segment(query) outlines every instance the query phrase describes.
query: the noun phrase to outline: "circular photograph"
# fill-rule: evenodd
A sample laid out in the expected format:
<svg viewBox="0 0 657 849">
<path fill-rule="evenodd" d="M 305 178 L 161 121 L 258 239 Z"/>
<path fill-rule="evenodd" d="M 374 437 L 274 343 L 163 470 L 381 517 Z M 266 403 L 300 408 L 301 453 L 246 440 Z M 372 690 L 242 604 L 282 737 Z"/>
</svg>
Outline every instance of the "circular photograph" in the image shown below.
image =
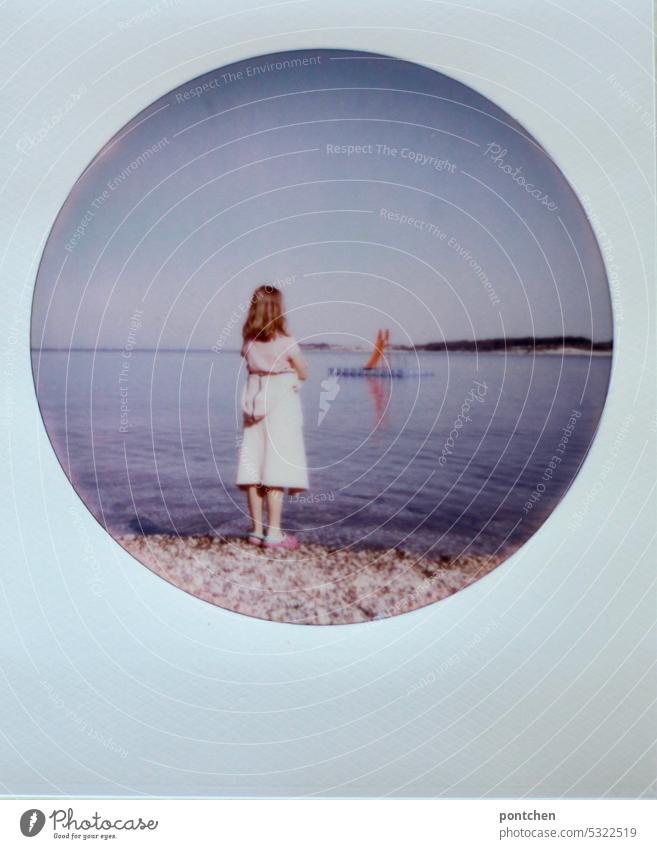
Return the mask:
<svg viewBox="0 0 657 849">
<path fill-rule="evenodd" d="M 520 123 L 475 90 L 431 68 L 373 53 L 321 49 L 258 56 L 208 73 L 167 94 L 138 115 L 109 141 L 78 179 L 53 225 L 38 271 L 32 313 L 32 365 L 37 398 L 50 442 L 73 488 L 103 528 L 135 559 L 181 590 L 227 610 L 278 622 L 312 625 L 359 623 L 395 616 L 444 600 L 495 570 L 538 530 L 561 501 L 587 455 L 605 403 L 612 358 L 612 309 L 605 264 L 584 207 L 548 151 Z"/>
</svg>

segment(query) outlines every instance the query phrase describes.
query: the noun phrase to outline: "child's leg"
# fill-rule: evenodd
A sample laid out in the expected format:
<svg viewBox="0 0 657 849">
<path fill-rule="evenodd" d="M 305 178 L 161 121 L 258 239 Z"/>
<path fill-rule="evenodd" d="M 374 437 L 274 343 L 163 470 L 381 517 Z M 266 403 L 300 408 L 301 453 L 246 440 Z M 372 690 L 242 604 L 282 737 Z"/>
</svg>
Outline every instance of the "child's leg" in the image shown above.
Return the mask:
<svg viewBox="0 0 657 849">
<path fill-rule="evenodd" d="M 256 485 L 250 485 L 247 490 L 247 498 L 249 514 L 253 523 L 253 534 L 263 535 L 263 519 L 264 489 Z"/>
<path fill-rule="evenodd" d="M 281 522 L 284 490 L 281 488 L 267 487 L 267 494 L 268 524 L 267 538 L 271 541 L 276 541 L 282 538 Z"/>
</svg>

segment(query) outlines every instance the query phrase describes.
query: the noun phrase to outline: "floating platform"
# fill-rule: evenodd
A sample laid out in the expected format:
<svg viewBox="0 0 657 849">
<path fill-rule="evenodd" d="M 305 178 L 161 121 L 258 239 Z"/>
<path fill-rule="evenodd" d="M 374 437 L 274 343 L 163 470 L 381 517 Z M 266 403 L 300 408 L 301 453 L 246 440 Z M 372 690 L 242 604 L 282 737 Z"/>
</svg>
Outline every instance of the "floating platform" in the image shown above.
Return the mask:
<svg viewBox="0 0 657 849">
<path fill-rule="evenodd" d="M 387 368 L 377 367 L 373 368 L 338 366 L 333 367 L 329 367 L 328 372 L 330 376 L 354 377 L 371 377 L 392 378 L 423 377 L 434 376 L 433 370 L 424 368 L 402 367 L 395 367 Z"/>
<path fill-rule="evenodd" d="M 390 333 L 388 329 L 378 329 L 373 351 L 365 366 L 337 366 L 329 367 L 328 372 L 329 376 L 356 377 L 399 378 L 433 376 L 433 370 L 413 365 L 418 361 L 412 354 L 395 353 L 391 357 L 392 353 L 389 346 Z"/>
</svg>

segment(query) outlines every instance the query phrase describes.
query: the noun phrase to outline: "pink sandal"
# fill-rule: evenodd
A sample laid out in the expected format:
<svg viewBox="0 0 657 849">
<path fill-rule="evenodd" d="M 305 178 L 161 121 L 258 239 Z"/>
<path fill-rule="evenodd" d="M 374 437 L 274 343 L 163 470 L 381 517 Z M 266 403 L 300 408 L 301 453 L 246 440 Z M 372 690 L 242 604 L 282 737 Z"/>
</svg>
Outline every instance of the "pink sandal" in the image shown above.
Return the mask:
<svg viewBox="0 0 657 849">
<path fill-rule="evenodd" d="M 264 541 L 264 535 L 253 532 L 248 534 L 247 539 L 249 543 L 257 546 L 261 546 Z"/>
<path fill-rule="evenodd" d="M 271 541 L 269 537 L 265 537 L 262 543 L 262 547 L 290 550 L 296 550 L 300 544 L 296 536 L 284 534 L 280 541 Z"/>
</svg>

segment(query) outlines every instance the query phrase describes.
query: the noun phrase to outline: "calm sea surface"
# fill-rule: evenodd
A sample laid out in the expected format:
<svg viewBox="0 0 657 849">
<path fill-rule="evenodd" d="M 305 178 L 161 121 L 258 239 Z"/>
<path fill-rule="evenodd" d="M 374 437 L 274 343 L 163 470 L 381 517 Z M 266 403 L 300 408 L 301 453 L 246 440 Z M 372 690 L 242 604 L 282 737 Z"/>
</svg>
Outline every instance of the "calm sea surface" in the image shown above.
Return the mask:
<svg viewBox="0 0 657 849">
<path fill-rule="evenodd" d="M 492 552 L 522 543 L 548 516 L 574 478 L 592 440 L 603 407 L 611 363 L 610 357 L 522 355 L 421 354 L 420 365 L 434 370 L 434 377 L 382 378 L 340 378 L 325 385 L 329 365 L 361 365 L 363 354 L 315 352 L 308 354 L 312 374 L 302 390 L 311 490 L 301 499 L 287 503 L 284 524 L 306 540 L 334 544 L 394 546 L 410 550 L 452 554 L 468 546 L 473 552 Z M 241 421 L 238 402 L 243 373 L 238 354 L 133 351 L 128 359 L 119 351 L 44 352 L 33 357 L 39 400 L 46 427 L 61 464 L 89 509 L 111 533 L 243 533 L 248 527 L 242 494 L 234 484 Z M 534 492 L 534 508 L 527 514 L 522 508 Z"/>
</svg>

